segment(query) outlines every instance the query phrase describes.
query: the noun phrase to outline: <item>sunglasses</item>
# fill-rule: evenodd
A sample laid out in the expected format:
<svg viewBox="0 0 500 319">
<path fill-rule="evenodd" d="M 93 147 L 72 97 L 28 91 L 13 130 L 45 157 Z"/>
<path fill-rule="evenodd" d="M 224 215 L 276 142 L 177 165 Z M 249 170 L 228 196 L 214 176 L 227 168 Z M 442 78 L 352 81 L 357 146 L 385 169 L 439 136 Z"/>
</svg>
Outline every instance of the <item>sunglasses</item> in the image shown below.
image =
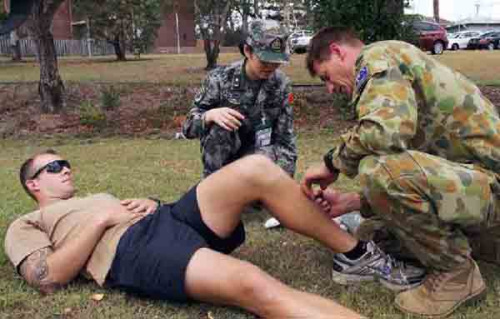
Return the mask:
<svg viewBox="0 0 500 319">
<path fill-rule="evenodd" d="M 39 169 L 35 172 L 31 179 L 35 179 L 38 175 L 40 175 L 45 169 L 47 173 L 55 174 L 59 173 L 64 169 L 62 168 L 67 167 L 69 170 L 71 167 L 70 163 L 66 160 L 56 160 L 51 162 L 50 162 Z"/>
</svg>

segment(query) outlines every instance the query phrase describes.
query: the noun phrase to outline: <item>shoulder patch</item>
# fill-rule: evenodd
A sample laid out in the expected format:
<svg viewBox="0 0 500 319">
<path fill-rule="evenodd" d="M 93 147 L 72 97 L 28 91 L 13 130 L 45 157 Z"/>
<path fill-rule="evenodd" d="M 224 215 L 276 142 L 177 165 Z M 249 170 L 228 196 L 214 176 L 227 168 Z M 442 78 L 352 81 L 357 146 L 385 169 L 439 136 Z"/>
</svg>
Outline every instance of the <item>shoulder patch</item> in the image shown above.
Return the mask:
<svg viewBox="0 0 500 319">
<path fill-rule="evenodd" d="M 367 80 L 369 74 L 367 66 L 364 66 L 359 72 L 356 77 L 355 87 L 359 90 L 359 88 L 363 86 Z"/>
</svg>

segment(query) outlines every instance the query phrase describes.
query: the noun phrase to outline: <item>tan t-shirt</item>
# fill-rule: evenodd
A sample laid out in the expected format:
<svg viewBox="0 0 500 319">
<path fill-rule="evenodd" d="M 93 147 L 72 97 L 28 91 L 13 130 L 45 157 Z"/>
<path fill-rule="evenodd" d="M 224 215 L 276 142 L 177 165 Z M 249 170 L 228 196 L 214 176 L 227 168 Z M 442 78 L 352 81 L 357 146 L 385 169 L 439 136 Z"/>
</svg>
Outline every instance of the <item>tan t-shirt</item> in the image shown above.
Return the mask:
<svg viewBox="0 0 500 319">
<path fill-rule="evenodd" d="M 120 200 L 108 194 L 101 193 L 81 198 L 77 196 L 67 200 L 61 200 L 41 209 L 23 216 L 14 221 L 8 228 L 5 241 L 5 251 L 16 269 L 24 259 L 34 252 L 45 247 L 50 247 L 55 251 L 69 241 L 79 236 L 83 226 L 87 222 L 89 214 L 98 214 L 105 208 L 115 205 L 121 205 Z M 115 255 L 119 240 L 127 228 L 142 218 L 131 215 L 131 219 L 106 230 L 94 249 L 81 273 L 94 279 L 99 285 L 103 285 L 105 279 Z"/>
</svg>

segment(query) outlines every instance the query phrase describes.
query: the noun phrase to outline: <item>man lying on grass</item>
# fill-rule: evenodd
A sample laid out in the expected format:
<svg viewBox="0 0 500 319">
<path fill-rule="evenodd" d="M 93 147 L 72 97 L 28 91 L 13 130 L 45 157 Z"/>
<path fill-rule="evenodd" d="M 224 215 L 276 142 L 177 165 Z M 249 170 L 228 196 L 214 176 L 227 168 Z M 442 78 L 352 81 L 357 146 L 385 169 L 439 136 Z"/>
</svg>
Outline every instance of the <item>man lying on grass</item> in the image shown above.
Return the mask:
<svg viewBox="0 0 500 319">
<path fill-rule="evenodd" d="M 50 293 L 63 286 L 81 273 L 88 276 L 101 285 L 152 298 L 179 301 L 194 300 L 238 306 L 265 318 L 360 318 L 356 313 L 330 300 L 290 288 L 255 266 L 227 255 L 245 241 L 245 233 L 239 216 L 244 206 L 255 201 L 263 202 L 284 225 L 292 230 L 315 239 L 337 252 L 348 252 L 356 246 L 357 240 L 342 230 L 321 211 L 320 206 L 303 195 L 298 184 L 281 169 L 263 156 L 251 155 L 235 162 L 208 177 L 190 190 L 178 202 L 159 206 L 157 202 L 147 199 L 120 200 L 105 193 L 76 198 L 70 165 L 53 151 L 46 151 L 27 160 L 20 169 L 20 180 L 27 193 L 38 202 L 39 209 L 14 221 L 6 232 L 5 249 L 11 261 L 26 281 L 44 293 Z M 384 280 L 401 280 L 401 269 L 394 267 Z M 391 267 L 390 259 L 384 260 L 382 253 L 373 268 Z M 408 280 L 420 281 L 424 274 L 417 270 Z M 335 197 L 335 193 L 325 193 L 325 197 Z"/>
</svg>

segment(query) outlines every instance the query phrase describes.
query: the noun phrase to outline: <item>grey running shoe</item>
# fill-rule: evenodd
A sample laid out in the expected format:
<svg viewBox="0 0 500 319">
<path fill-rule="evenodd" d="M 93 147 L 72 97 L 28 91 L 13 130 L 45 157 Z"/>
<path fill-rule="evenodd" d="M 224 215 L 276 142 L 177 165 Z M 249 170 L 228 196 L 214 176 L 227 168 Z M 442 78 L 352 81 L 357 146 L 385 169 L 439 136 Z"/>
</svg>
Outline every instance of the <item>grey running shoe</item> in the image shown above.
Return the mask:
<svg viewBox="0 0 500 319">
<path fill-rule="evenodd" d="M 335 254 L 333 258 L 333 264 L 332 277 L 333 281 L 342 285 L 348 285 L 366 281 L 373 281 L 378 280 L 385 286 L 394 291 L 401 291 L 413 288 L 421 284 L 426 274 L 425 269 L 410 265 L 397 260 L 385 253 L 373 242 L 369 241 L 366 246 L 367 252 L 356 260 L 351 260 L 341 253 Z"/>
</svg>

